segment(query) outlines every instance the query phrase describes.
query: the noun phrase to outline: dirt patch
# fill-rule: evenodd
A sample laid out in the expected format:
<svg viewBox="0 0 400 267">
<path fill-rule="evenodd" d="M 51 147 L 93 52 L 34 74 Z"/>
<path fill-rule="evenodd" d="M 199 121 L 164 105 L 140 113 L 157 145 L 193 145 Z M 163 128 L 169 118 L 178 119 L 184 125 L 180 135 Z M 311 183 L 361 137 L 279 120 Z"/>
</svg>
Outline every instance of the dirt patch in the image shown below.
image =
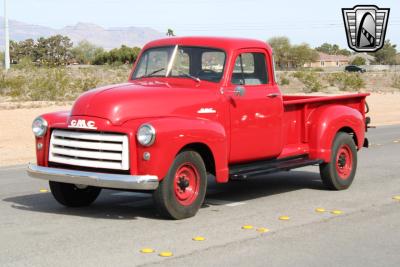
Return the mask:
<svg viewBox="0 0 400 267">
<path fill-rule="evenodd" d="M 35 161 L 34 138 L 31 129 L 32 120 L 37 116 L 45 113 L 57 111 L 68 110 L 71 106 L 67 104 L 36 108 L 15 108 L 16 102 L 7 107 L 12 109 L 0 109 L 0 123 L 1 127 L 0 136 L 0 166 L 23 164 Z M 372 125 L 377 125 L 400 124 L 400 93 L 396 92 L 394 93 L 374 93 L 367 99 L 370 107 L 370 111 L 369 115 L 372 119 Z M 3 108 L 8 105 L 4 104 Z M 42 103 L 41 105 L 46 105 Z M 20 105 L 25 106 L 25 104 Z"/>
<path fill-rule="evenodd" d="M 37 116 L 45 113 L 70 109 L 70 106 L 51 106 L 49 107 L 13 109 L 0 109 L 0 123 L 1 127 L 0 134 L 0 166 L 13 165 L 22 164 L 35 161 L 34 138 L 31 129 L 32 122 Z"/>
</svg>

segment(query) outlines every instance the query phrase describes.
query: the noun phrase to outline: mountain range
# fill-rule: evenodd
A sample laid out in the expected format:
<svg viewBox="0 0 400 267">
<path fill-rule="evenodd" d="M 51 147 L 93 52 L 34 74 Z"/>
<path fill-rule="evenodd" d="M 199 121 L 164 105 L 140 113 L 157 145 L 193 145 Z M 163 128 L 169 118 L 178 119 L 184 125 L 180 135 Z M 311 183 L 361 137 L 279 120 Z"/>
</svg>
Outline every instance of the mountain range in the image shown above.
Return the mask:
<svg viewBox="0 0 400 267">
<path fill-rule="evenodd" d="M 84 23 L 80 22 L 72 26 L 67 26 L 60 29 L 56 29 L 44 26 L 30 24 L 14 20 L 9 20 L 10 39 L 12 40 L 19 41 L 31 38 L 35 40 L 40 37 L 46 37 L 59 34 L 69 37 L 75 45 L 81 41 L 86 40 L 93 44 L 102 47 L 107 50 L 114 48 L 119 47 L 123 44 L 129 46 L 137 46 L 141 47 L 146 43 L 152 40 L 164 37 L 165 35 L 149 27 L 122 27 L 104 28 L 98 25 L 91 23 Z M 4 19 L 0 16 L 0 49 L 4 51 Z"/>
</svg>

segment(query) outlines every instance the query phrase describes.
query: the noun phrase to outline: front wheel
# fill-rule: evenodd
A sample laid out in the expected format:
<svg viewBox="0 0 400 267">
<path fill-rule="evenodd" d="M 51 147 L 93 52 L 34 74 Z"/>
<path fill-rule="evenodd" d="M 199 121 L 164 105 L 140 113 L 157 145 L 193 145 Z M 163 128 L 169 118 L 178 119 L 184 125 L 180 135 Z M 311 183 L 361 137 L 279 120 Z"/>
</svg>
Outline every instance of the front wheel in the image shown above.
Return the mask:
<svg viewBox="0 0 400 267">
<path fill-rule="evenodd" d="M 101 188 L 94 187 L 90 186 L 83 186 L 59 182 L 49 181 L 49 187 L 50 185 L 51 192 L 55 199 L 61 204 L 65 206 L 72 207 L 78 207 L 87 206 L 96 200 L 101 191 Z"/>
<path fill-rule="evenodd" d="M 158 209 L 163 216 L 174 219 L 182 219 L 192 217 L 195 215 L 200 208 L 204 200 L 207 186 L 207 175 L 205 165 L 200 155 L 194 151 L 183 151 L 177 155 L 167 175 L 160 183 L 153 195 L 155 203 Z"/>
<path fill-rule="evenodd" d="M 348 133 L 339 132 L 336 136 L 333 143 L 331 151 L 331 159 L 329 163 L 324 163 L 320 165 L 320 172 L 321 178 L 323 182 L 329 189 L 334 190 L 342 190 L 346 189 L 351 185 L 355 175 L 357 166 L 357 149 L 353 139 Z"/>
</svg>

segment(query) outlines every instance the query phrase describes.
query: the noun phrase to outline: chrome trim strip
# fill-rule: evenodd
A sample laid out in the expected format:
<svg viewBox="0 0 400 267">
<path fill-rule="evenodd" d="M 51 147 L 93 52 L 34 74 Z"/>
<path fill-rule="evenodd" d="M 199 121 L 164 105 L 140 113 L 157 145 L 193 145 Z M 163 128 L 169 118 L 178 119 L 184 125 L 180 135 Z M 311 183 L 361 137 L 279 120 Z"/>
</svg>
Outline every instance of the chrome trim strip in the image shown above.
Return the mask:
<svg viewBox="0 0 400 267">
<path fill-rule="evenodd" d="M 91 172 L 45 167 L 32 164 L 28 164 L 27 172 L 30 177 L 46 180 L 59 182 L 92 186 L 118 189 L 145 190 L 156 190 L 159 184 L 158 177 L 153 175 L 128 175 L 114 174 Z"/>
</svg>

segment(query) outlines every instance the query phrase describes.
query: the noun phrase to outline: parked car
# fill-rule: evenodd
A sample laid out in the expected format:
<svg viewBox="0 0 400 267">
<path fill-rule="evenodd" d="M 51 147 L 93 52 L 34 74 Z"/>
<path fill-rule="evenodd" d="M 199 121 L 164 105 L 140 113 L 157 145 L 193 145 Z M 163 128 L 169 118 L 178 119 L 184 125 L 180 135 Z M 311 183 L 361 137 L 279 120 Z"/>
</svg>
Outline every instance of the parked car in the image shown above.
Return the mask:
<svg viewBox="0 0 400 267">
<path fill-rule="evenodd" d="M 357 72 L 362 73 L 366 72 L 366 69 L 364 68 L 362 68 L 356 65 L 349 65 L 345 67 L 345 71 L 350 72 Z"/>
<path fill-rule="evenodd" d="M 28 165 L 28 174 L 33 177 L 48 180 L 52 194 L 59 203 L 73 207 L 90 205 L 97 198 L 102 188 L 125 190 L 135 190 L 152 192 L 157 207 L 163 215 L 176 219 L 181 219 L 194 216 L 203 203 L 207 188 L 207 176 L 212 173 L 217 183 L 226 183 L 233 180 L 245 180 L 254 176 L 311 165 L 319 166 L 322 182 L 331 190 L 343 190 L 350 186 L 355 176 L 357 164 L 357 151 L 368 144 L 365 134 L 367 123 L 365 106 L 367 94 L 354 94 L 334 96 L 316 96 L 282 95 L 274 75 L 272 48 L 263 41 L 245 39 L 191 37 L 168 38 L 150 42 L 144 47 L 126 83 L 111 85 L 88 91 L 78 98 L 70 111 L 44 114 L 33 121 L 33 132 L 36 138 L 37 163 Z"/>
</svg>

